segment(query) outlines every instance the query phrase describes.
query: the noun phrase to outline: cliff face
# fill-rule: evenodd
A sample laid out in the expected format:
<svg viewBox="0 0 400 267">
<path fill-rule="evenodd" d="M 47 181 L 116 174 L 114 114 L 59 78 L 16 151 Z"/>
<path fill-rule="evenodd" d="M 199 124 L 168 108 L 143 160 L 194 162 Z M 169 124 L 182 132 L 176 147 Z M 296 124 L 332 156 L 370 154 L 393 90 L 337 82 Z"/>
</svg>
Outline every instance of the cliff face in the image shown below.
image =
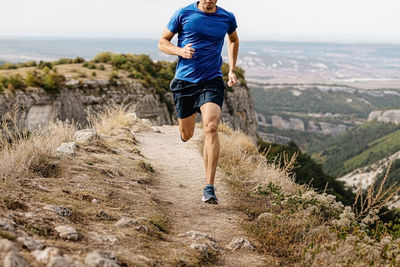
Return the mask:
<svg viewBox="0 0 400 267">
<path fill-rule="evenodd" d="M 108 104 L 113 103 L 131 105 L 136 105 L 136 113 L 138 117 L 148 119 L 155 125 L 173 124 L 176 120 L 176 112 L 168 112 L 167 103 L 172 104 L 172 94 L 168 92 L 160 100 L 160 95 L 153 89 L 147 89 L 141 83 L 125 80 L 118 81 L 117 84 L 111 84 L 106 80 L 85 80 L 81 83 L 76 80 L 68 80 L 66 88 L 61 89 L 59 92 L 50 94 L 39 88 L 29 88 L 24 91 L 16 90 L 11 93 L 6 91 L 0 94 L 0 114 L 4 114 L 9 111 L 11 111 L 17 106 L 19 109 L 19 122 L 21 126 L 26 128 L 31 131 L 41 126 L 46 126 L 49 121 L 56 119 L 73 121 L 78 123 L 85 127 L 88 122 L 87 117 L 90 113 L 102 111 Z M 257 127 L 253 101 L 247 88 L 238 86 L 232 92 L 228 92 L 222 112 L 222 121 L 228 124 L 235 129 L 239 129 L 255 138 Z"/>
<path fill-rule="evenodd" d="M 257 120 L 256 113 L 254 107 L 254 103 L 248 88 L 239 85 L 235 87 L 234 86 L 233 91 L 227 90 L 226 95 L 225 101 L 222 110 L 222 115 L 221 121 L 228 124 L 232 128 L 236 130 L 240 130 L 253 138 L 255 138 L 257 134 Z"/>
<path fill-rule="evenodd" d="M 374 111 L 369 114 L 368 121 L 375 120 L 383 122 L 398 124 L 400 124 L 400 110 L 388 110 L 386 111 Z"/>
</svg>

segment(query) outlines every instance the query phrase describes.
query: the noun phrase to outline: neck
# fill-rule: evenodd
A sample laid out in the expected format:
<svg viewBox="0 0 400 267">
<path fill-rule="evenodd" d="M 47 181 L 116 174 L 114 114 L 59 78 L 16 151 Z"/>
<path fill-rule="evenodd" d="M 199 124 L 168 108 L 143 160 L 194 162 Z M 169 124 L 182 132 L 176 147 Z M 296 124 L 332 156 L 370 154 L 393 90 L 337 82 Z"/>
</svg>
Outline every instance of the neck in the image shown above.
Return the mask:
<svg viewBox="0 0 400 267">
<path fill-rule="evenodd" d="M 215 13 L 217 9 L 216 5 L 214 8 L 210 9 L 205 9 L 198 1 L 197 5 L 198 9 L 204 12 L 211 13 Z"/>
</svg>

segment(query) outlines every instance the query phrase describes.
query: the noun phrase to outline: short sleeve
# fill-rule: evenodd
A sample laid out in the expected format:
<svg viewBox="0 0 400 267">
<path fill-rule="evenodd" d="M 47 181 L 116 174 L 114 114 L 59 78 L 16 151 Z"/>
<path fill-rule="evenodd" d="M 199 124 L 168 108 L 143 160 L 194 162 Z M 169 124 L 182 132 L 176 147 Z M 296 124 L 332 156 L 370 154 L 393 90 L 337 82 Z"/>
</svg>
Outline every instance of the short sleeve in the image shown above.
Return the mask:
<svg viewBox="0 0 400 267">
<path fill-rule="evenodd" d="M 167 25 L 167 29 L 173 33 L 177 33 L 179 31 L 181 23 L 181 10 L 177 10 L 171 18 L 168 24 Z"/>
<path fill-rule="evenodd" d="M 237 26 L 236 19 L 234 15 L 232 13 L 232 15 L 228 31 L 226 32 L 229 34 L 231 34 L 236 30 Z"/>
</svg>

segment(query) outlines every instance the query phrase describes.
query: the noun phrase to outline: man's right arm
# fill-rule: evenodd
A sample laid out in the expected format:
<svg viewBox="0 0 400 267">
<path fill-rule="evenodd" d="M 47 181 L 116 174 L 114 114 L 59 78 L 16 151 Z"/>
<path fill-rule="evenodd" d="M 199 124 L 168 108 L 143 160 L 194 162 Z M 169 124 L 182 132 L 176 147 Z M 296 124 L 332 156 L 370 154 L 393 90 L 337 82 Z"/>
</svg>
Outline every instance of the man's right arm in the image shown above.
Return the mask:
<svg viewBox="0 0 400 267">
<path fill-rule="evenodd" d="M 184 47 L 183 48 L 175 46 L 171 41 L 175 34 L 167 29 L 165 29 L 159 41 L 158 46 L 159 50 L 160 50 L 165 53 L 171 55 L 181 56 L 183 58 L 189 59 L 193 56 L 195 49 L 191 48 L 192 44 L 188 44 Z"/>
</svg>

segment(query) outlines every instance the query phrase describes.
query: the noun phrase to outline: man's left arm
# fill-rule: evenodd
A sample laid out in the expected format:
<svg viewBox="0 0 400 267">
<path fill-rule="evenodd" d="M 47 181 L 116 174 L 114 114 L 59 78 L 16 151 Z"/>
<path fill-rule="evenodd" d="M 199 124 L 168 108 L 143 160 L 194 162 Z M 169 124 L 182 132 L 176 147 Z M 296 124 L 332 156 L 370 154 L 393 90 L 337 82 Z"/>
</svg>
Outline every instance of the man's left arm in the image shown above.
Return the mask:
<svg viewBox="0 0 400 267">
<path fill-rule="evenodd" d="M 237 78 L 235 72 L 236 64 L 239 48 L 239 40 L 236 29 L 233 33 L 229 34 L 228 35 L 228 52 L 229 64 L 229 68 L 228 79 L 229 77 L 228 83 L 227 83 L 229 87 L 231 87 L 237 84 Z"/>
</svg>

